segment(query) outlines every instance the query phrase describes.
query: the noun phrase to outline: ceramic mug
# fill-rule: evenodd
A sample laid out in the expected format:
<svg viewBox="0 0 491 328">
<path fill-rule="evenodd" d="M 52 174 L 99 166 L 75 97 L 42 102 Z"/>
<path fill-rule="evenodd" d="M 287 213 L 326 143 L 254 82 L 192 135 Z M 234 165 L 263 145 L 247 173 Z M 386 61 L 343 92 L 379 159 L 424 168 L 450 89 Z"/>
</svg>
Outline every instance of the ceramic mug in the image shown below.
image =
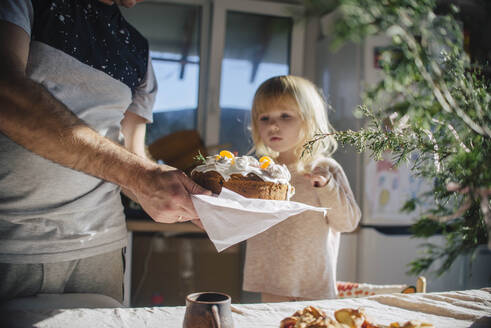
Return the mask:
<svg viewBox="0 0 491 328">
<path fill-rule="evenodd" d="M 183 323 L 183 328 L 233 328 L 233 322 L 231 310 L 231 297 L 227 294 L 216 292 L 200 292 L 191 294 L 186 297 L 186 310 Z"/>
</svg>

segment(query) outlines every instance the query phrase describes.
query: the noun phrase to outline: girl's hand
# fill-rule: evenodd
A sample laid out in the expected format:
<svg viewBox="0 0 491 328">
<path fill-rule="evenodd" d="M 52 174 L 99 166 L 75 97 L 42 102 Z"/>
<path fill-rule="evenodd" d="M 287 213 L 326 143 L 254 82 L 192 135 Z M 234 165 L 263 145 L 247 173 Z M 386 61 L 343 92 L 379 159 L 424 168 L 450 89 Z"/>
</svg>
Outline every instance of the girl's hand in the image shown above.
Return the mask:
<svg viewBox="0 0 491 328">
<path fill-rule="evenodd" d="M 308 173 L 304 175 L 305 177 L 310 179 L 313 187 L 322 187 L 326 186 L 332 176 L 327 167 L 315 167 L 311 173 Z"/>
</svg>

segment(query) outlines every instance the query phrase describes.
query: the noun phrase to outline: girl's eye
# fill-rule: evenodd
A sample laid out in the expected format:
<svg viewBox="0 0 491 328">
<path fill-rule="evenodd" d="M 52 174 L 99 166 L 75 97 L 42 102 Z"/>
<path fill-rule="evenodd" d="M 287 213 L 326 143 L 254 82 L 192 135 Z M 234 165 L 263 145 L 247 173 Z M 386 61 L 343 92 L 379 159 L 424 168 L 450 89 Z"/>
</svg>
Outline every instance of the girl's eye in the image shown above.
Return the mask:
<svg viewBox="0 0 491 328">
<path fill-rule="evenodd" d="M 281 113 L 281 118 L 284 119 L 292 118 L 290 117 L 292 116 L 286 113 L 283 113 L 282 115 Z"/>
<path fill-rule="evenodd" d="M 269 120 L 269 117 L 267 116 L 263 116 L 259 118 L 259 120 L 265 122 Z"/>
</svg>

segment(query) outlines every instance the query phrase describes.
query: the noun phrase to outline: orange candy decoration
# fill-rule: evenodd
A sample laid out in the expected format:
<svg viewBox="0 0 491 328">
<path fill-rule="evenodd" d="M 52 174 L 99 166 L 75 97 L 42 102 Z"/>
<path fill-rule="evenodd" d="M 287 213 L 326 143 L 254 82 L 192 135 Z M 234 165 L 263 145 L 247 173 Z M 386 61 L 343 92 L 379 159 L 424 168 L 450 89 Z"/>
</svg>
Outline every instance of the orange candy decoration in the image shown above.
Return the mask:
<svg viewBox="0 0 491 328">
<path fill-rule="evenodd" d="M 269 165 L 274 163 L 272 159 L 268 156 L 262 156 L 259 160 L 260 164 L 261 162 L 260 168 L 262 169 L 266 169 Z"/>
<path fill-rule="evenodd" d="M 234 154 L 229 151 L 225 150 L 221 150 L 223 151 L 220 151 L 219 155 L 217 155 L 215 156 L 216 160 L 218 160 L 223 157 L 226 157 L 231 159 L 233 165 L 235 162 L 235 158 Z"/>
<path fill-rule="evenodd" d="M 234 154 L 229 151 L 225 150 L 222 150 L 219 154 L 220 157 L 226 157 L 232 159 L 234 159 Z"/>
</svg>

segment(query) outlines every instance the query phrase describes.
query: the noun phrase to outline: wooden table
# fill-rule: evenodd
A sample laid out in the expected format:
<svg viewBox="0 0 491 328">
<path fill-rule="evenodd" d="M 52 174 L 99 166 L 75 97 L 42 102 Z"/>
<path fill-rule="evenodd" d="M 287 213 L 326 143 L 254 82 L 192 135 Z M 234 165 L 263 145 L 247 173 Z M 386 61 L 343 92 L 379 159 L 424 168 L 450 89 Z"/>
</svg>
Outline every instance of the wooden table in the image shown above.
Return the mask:
<svg viewBox="0 0 491 328">
<path fill-rule="evenodd" d="M 158 223 L 154 221 L 138 219 L 137 220 L 129 218 L 126 222 L 128 231 L 133 232 L 165 232 L 188 233 L 206 233 L 198 227 L 192 223 L 188 222 L 167 224 L 165 223 Z"/>
</svg>

